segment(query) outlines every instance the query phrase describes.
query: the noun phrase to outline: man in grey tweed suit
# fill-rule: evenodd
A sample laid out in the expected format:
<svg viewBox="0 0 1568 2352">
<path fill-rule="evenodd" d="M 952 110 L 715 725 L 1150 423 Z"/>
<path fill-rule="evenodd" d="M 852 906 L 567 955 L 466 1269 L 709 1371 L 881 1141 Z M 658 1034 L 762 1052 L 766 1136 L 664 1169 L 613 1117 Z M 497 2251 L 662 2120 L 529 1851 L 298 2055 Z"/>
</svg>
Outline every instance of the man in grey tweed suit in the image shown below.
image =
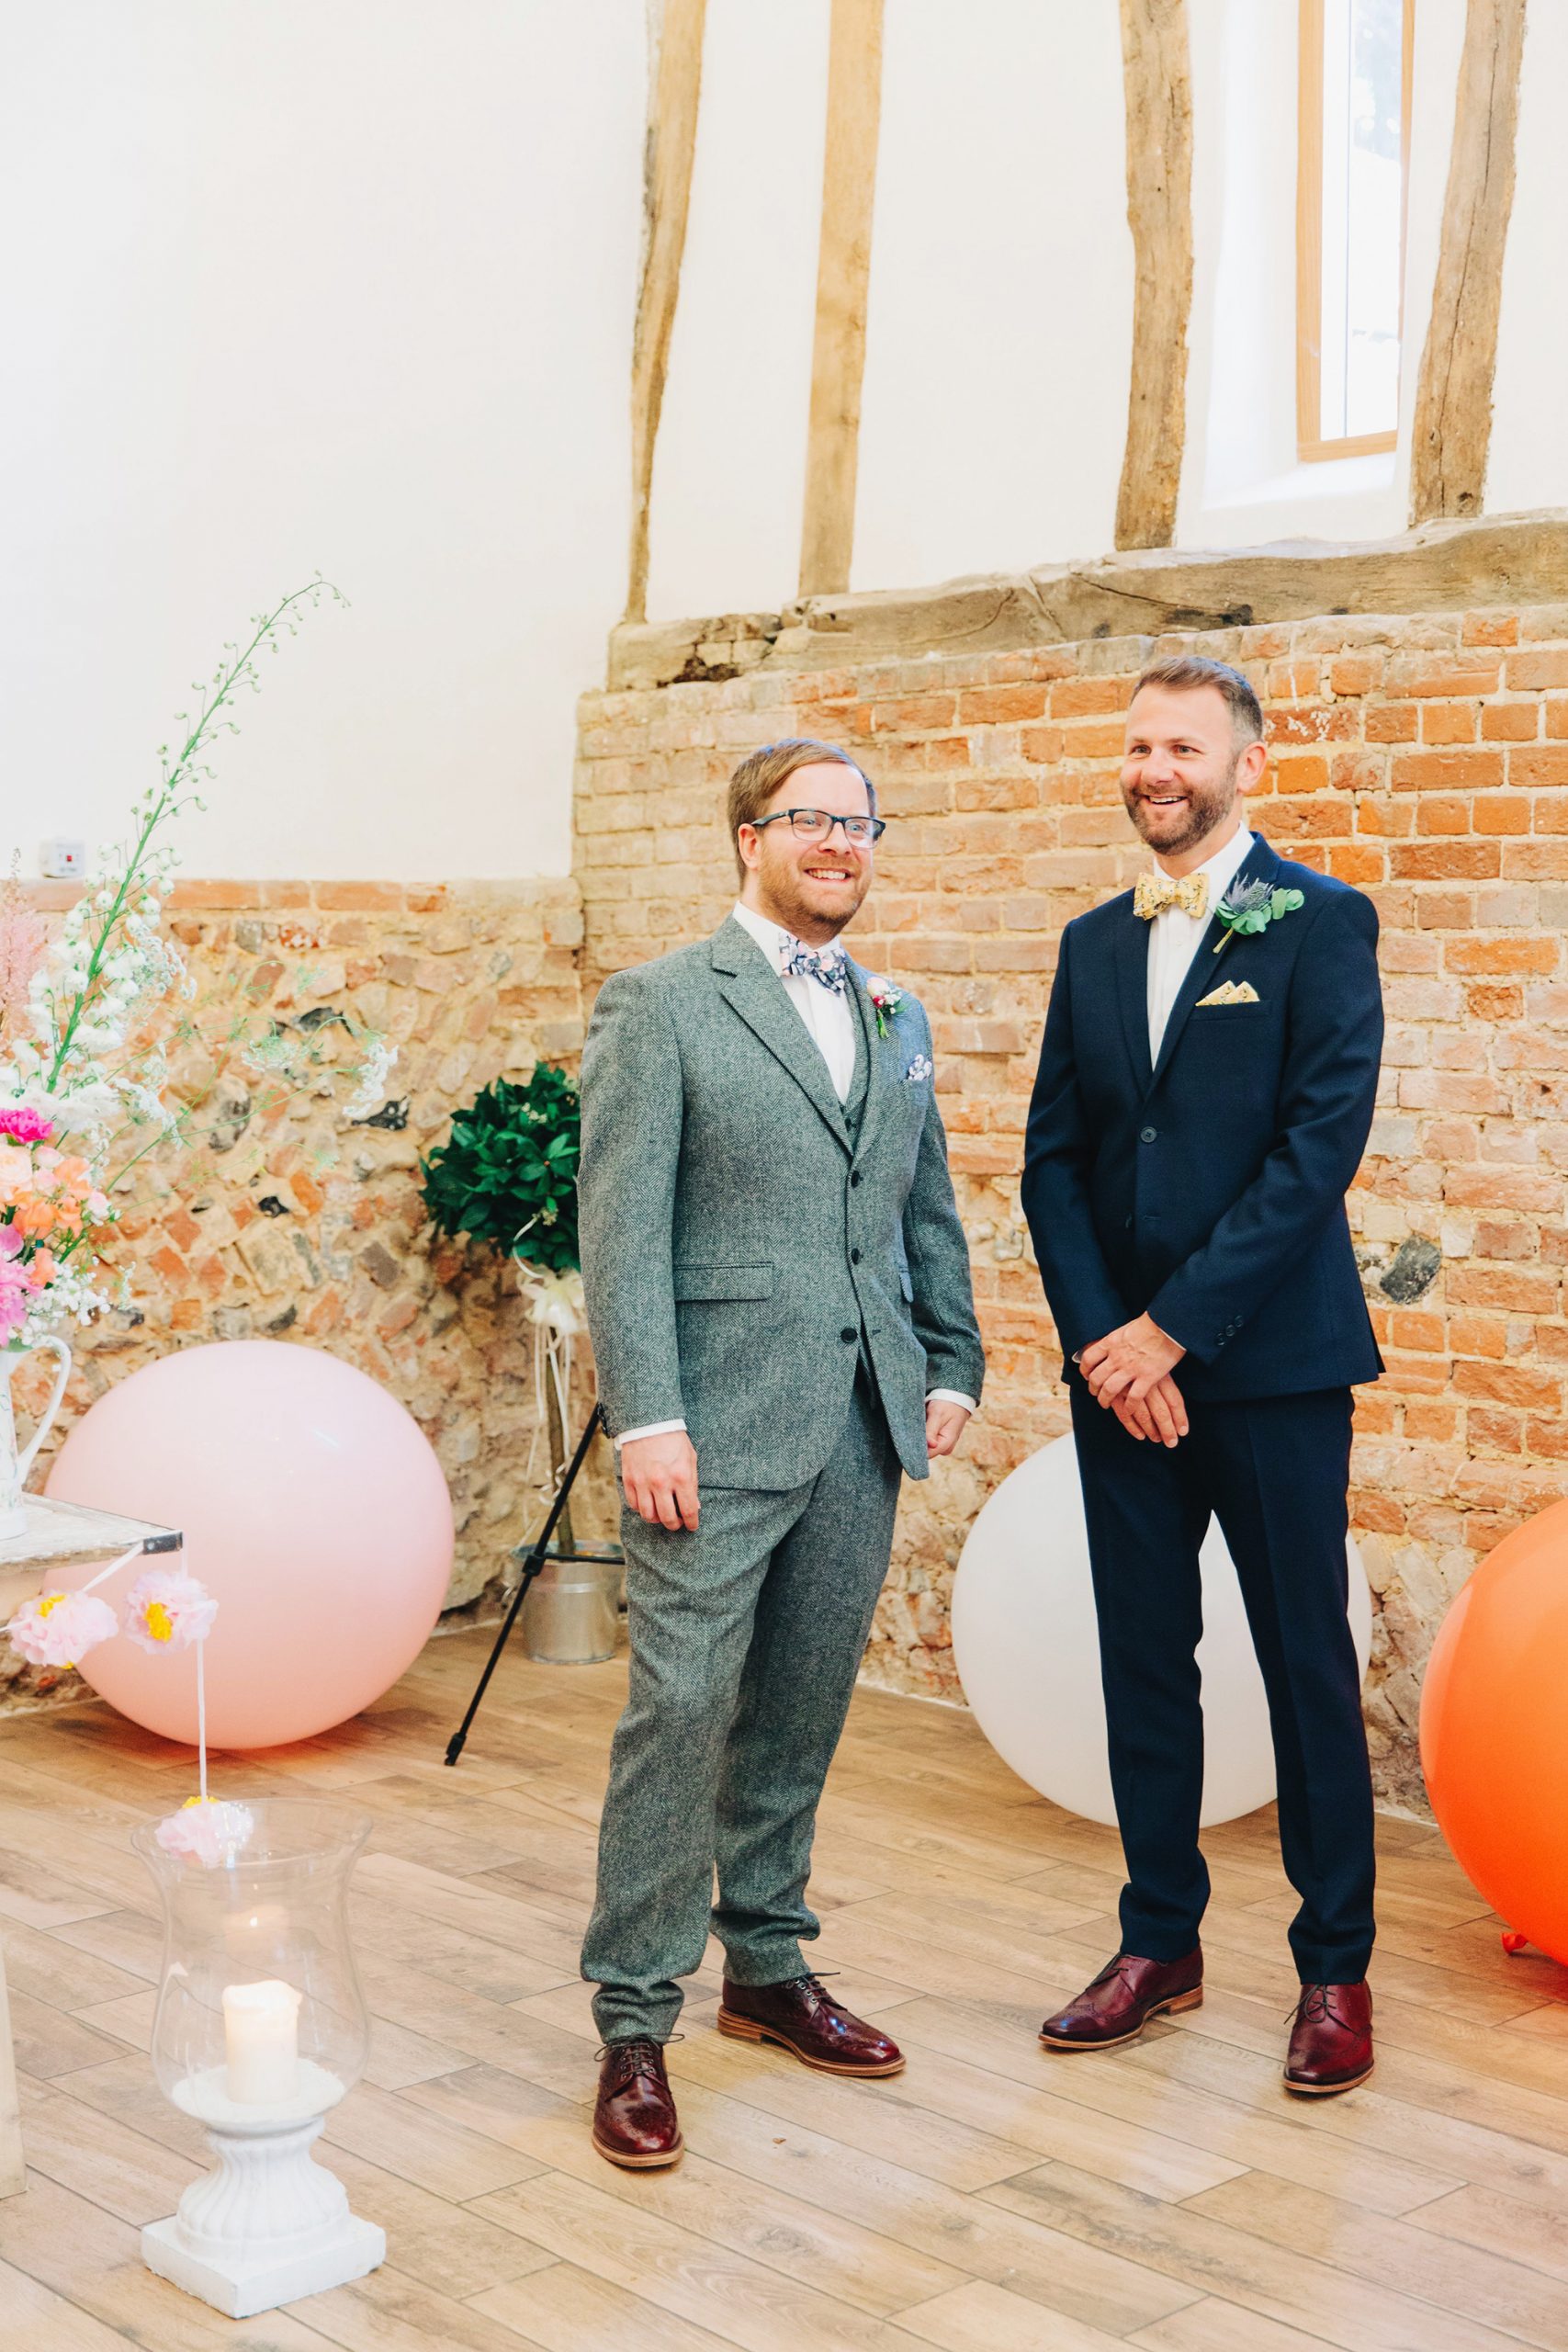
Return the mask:
<svg viewBox="0 0 1568 2352">
<path fill-rule="evenodd" d="M 931 1454 L 951 1452 L 980 1395 L 983 1359 L 933 1085 L 931 1027 L 908 993 L 877 1004 L 837 939 L 869 889 L 878 820 L 872 785 L 844 752 L 825 744 L 789 741 L 743 760 L 730 786 L 729 819 L 742 885 L 740 903 L 711 939 L 612 977 L 600 992 L 581 1064 L 581 1255 L 605 1424 L 618 1445 L 631 1648 L 629 1702 L 616 1730 L 600 1844 L 598 1894 L 582 1958 L 605 2048 L 592 2136 L 610 2161 L 642 2167 L 673 2163 L 682 2141 L 661 2056 L 711 1927 L 727 1952 L 720 2030 L 772 2042 L 833 2074 L 889 2075 L 903 2065 L 897 2045 L 831 2000 L 801 1956 L 818 1924 L 805 1902 L 815 1815 L 887 1567 L 900 1473 L 925 1478 Z"/>
</svg>

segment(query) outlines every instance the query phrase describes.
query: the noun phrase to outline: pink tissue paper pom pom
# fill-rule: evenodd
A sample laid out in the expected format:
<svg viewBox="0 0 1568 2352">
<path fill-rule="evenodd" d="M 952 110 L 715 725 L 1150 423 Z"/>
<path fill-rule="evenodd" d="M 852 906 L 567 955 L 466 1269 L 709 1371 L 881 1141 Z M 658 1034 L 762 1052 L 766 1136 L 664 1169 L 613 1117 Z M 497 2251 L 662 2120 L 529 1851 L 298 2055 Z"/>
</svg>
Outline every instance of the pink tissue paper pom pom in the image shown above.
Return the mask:
<svg viewBox="0 0 1568 2352">
<path fill-rule="evenodd" d="M 88 1651 L 118 1632 L 117 1613 L 107 1602 L 91 1594 L 58 1592 L 41 1596 L 23 1606 L 5 1628 L 16 1648 L 29 1664 L 49 1667 L 73 1667 Z"/>
<path fill-rule="evenodd" d="M 150 1654 L 182 1649 L 206 1636 L 215 1618 L 219 1605 L 201 1583 L 182 1570 L 155 1568 L 146 1571 L 127 1594 L 125 1632 L 129 1639 Z"/>
<path fill-rule="evenodd" d="M 254 1825 L 251 1810 L 240 1803 L 197 1797 L 158 1824 L 154 1833 L 157 1844 L 171 1854 L 188 1856 L 209 1868 L 228 1864 L 251 1838 Z"/>
</svg>

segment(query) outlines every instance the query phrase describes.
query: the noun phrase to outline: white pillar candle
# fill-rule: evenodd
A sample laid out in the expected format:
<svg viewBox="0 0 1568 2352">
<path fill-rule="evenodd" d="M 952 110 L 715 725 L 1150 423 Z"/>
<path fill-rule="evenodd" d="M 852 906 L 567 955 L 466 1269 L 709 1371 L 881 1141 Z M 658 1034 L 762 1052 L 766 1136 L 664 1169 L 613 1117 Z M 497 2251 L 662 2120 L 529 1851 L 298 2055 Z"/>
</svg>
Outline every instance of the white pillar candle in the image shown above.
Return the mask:
<svg viewBox="0 0 1568 2352">
<path fill-rule="evenodd" d="M 277 1979 L 230 1985 L 223 1990 L 227 2094 L 233 2102 L 249 2105 L 283 2105 L 295 2098 L 298 2088 L 298 2014 L 302 1996 L 294 1987 Z"/>
</svg>

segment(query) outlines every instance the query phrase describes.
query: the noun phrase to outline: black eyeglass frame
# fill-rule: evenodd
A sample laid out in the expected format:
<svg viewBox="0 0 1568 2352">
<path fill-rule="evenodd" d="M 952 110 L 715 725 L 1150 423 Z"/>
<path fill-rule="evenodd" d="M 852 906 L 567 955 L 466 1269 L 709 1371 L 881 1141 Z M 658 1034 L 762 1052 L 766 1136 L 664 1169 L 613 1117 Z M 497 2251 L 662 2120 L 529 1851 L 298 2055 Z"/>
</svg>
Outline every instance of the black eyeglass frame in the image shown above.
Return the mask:
<svg viewBox="0 0 1568 2352">
<path fill-rule="evenodd" d="M 750 820 L 753 831 L 759 832 L 772 823 L 788 818 L 798 838 L 809 839 L 813 836 L 800 834 L 793 820 L 797 817 L 807 817 L 821 820 L 827 828 L 822 839 L 829 842 L 834 826 L 843 827 L 846 845 L 853 847 L 872 847 L 886 829 L 886 821 L 870 814 L 844 816 L 832 812 L 807 808 L 792 808 L 773 812 L 761 820 Z M 868 826 L 871 830 L 869 842 L 863 843 L 852 842 L 848 830 L 851 823 Z"/>
</svg>

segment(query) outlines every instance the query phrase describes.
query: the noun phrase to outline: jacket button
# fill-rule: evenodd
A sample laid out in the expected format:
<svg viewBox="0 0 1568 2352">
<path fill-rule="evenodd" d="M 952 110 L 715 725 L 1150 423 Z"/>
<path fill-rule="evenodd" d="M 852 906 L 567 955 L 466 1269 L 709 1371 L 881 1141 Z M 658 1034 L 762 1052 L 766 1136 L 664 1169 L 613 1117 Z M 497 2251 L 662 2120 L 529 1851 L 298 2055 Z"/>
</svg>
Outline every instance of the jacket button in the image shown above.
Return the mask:
<svg viewBox="0 0 1568 2352">
<path fill-rule="evenodd" d="M 844 1327 L 841 1330 L 840 1337 L 842 1341 L 847 1344 L 854 1343 L 858 1338 L 858 1332 L 854 1327 Z"/>
<path fill-rule="evenodd" d="M 1140 1131 L 1139 1138 L 1140 1142 L 1146 1145 L 1156 1140 L 1157 1136 L 1157 1131 L 1151 1126 L 1146 1126 Z"/>
<path fill-rule="evenodd" d="M 859 1186 L 862 1181 L 862 1171 L 857 1170 L 851 1172 L 850 1181 L 852 1188 Z"/>
<path fill-rule="evenodd" d="M 851 1262 L 857 1265 L 862 1261 L 862 1250 L 858 1248 L 852 1248 L 850 1253 Z"/>
<path fill-rule="evenodd" d="M 1124 1229 L 1132 1229 L 1134 1223 L 1134 1217 L 1130 1215 L 1124 1219 Z"/>
</svg>

